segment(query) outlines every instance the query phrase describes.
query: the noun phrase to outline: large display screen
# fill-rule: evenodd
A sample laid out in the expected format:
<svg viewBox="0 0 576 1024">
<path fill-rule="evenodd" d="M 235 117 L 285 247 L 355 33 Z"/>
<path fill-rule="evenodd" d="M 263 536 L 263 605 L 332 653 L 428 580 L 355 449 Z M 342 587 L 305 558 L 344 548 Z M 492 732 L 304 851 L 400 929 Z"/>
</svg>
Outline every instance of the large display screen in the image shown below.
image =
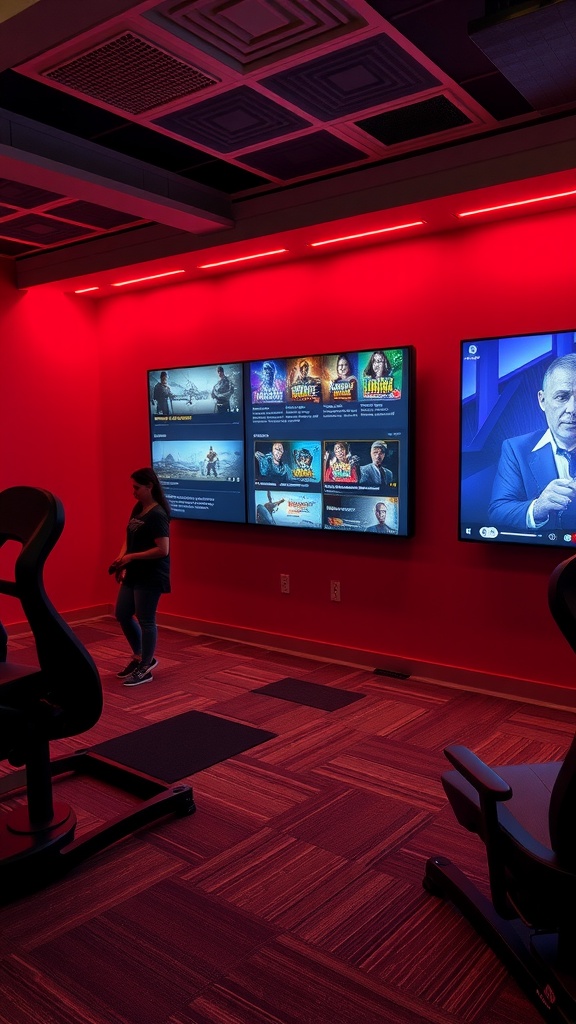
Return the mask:
<svg viewBox="0 0 576 1024">
<path fill-rule="evenodd" d="M 231 363 L 152 370 L 148 374 L 152 465 L 161 481 L 175 518 L 246 522 L 243 393 L 243 368 L 241 362 Z"/>
<path fill-rule="evenodd" d="M 411 399 L 414 355 L 411 347 L 392 347 L 285 358 L 269 358 L 248 363 L 245 378 L 246 445 L 246 484 L 249 522 L 261 525 L 406 536 L 410 531 Z"/>
<path fill-rule="evenodd" d="M 465 540 L 568 547 L 576 545 L 576 331 L 564 331 L 469 340 L 462 343 L 461 368 L 461 423 L 460 538 Z"/>
</svg>

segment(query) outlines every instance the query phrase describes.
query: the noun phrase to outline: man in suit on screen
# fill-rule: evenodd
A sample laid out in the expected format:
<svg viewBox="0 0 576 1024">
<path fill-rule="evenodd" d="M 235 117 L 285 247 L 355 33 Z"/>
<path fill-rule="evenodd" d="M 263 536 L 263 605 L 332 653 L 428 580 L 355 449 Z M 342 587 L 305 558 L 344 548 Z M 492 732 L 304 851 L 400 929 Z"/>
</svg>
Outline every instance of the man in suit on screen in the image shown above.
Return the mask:
<svg viewBox="0 0 576 1024">
<path fill-rule="evenodd" d="M 377 487 L 384 492 L 392 482 L 393 476 L 391 470 L 384 466 L 387 450 L 387 444 L 383 441 L 376 440 L 372 443 L 370 454 L 371 461 L 370 463 L 360 467 L 360 484 Z"/>
<path fill-rule="evenodd" d="M 489 521 L 500 528 L 507 527 L 518 530 L 548 528 L 561 528 L 570 532 L 576 529 L 576 352 L 554 359 L 545 372 L 542 387 L 538 394 L 538 402 L 546 418 L 547 428 L 545 432 L 537 431 L 504 441 L 493 488 L 489 511 Z"/>
</svg>

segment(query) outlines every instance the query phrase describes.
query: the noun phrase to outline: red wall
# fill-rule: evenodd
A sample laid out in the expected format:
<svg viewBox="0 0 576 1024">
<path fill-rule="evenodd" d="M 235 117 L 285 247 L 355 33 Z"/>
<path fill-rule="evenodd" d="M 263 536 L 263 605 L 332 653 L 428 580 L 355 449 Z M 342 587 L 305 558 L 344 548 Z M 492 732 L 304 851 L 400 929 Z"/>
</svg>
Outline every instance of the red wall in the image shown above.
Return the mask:
<svg viewBox="0 0 576 1024">
<path fill-rule="evenodd" d="M 49 593 L 63 611 L 114 600 L 114 588 L 105 569 L 119 548 L 131 502 L 130 471 L 149 462 L 146 369 L 151 367 L 396 344 L 413 344 L 417 350 L 416 532 L 414 538 L 381 544 L 370 537 L 267 530 L 221 524 L 175 522 L 173 528 L 173 593 L 162 600 L 163 611 L 213 623 L 262 631 L 273 637 L 298 637 L 335 645 L 334 655 L 355 661 L 359 650 L 438 666 L 437 677 L 449 666 L 573 687 L 575 658 L 551 620 L 546 603 L 547 578 L 562 552 L 466 544 L 456 541 L 458 465 L 459 341 L 464 337 L 576 328 L 573 243 L 576 211 L 527 217 L 419 240 L 401 241 L 281 266 L 243 270 L 194 283 L 137 292 L 98 302 L 67 296 L 52 286 L 18 294 L 6 280 L 0 282 L 0 330 L 3 376 L 1 485 L 24 482 L 45 485 L 63 497 L 68 527 L 48 567 Z M 329 602 L 329 580 L 341 580 L 342 604 Z M 280 595 L 279 573 L 291 573 L 291 595 Z"/>
<path fill-rule="evenodd" d="M 102 497 L 103 493 L 101 420 L 100 363 L 92 309 L 56 288 L 35 289 L 25 293 L 14 290 L 7 261 L 0 267 L 0 347 L 1 351 L 0 486 L 31 485 L 49 488 L 65 502 L 66 524 L 63 536 L 46 565 L 46 584 L 49 595 L 61 610 L 93 606 L 108 599 L 108 579 L 102 571 L 103 543 Z M 5 598 L 0 604 L 0 617 L 7 623 L 23 620 L 18 603 Z M 3 571 L 11 567 L 15 546 L 11 558 L 5 548 L 0 563 Z"/>
<path fill-rule="evenodd" d="M 129 471 L 148 460 L 145 368 L 171 365 L 409 343 L 417 348 L 417 530 L 413 538 L 381 545 L 366 538 L 331 534 L 277 532 L 219 524 L 175 523 L 173 528 L 174 592 L 162 602 L 165 611 L 211 622 L 244 627 L 282 636 L 314 639 L 353 650 L 338 653 L 354 661 L 354 648 L 404 658 L 571 686 L 575 667 L 572 653 L 550 619 L 546 598 L 547 577 L 562 555 L 558 550 L 532 550 L 462 544 L 456 540 L 458 463 L 459 341 L 463 338 L 576 327 L 573 242 L 576 211 L 527 217 L 424 239 L 401 242 L 274 267 L 243 270 L 202 282 L 125 295 L 98 304 L 98 321 L 107 378 L 121 382 L 121 391 L 103 425 L 107 486 L 116 499 L 109 511 L 110 553 L 115 552 L 131 498 Z M 329 602 L 329 580 L 341 580 L 342 604 Z M 279 573 L 291 574 L 291 596 L 279 593 Z"/>
</svg>

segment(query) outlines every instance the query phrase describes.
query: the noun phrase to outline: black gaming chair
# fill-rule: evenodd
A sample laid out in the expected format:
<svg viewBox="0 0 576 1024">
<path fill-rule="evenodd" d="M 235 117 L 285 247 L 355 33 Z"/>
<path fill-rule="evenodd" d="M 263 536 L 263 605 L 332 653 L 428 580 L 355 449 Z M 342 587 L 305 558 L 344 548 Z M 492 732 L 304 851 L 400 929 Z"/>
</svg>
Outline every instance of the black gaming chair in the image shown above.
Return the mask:
<svg viewBox="0 0 576 1024">
<path fill-rule="evenodd" d="M 576 1022 L 576 736 L 562 762 L 490 768 L 465 747 L 449 746 L 444 753 L 455 769 L 442 775 L 442 783 L 458 822 L 485 842 L 492 901 L 485 898 L 459 869 L 441 856 L 427 861 L 424 888 L 453 902 L 502 959 L 548 1021 Z M 549 603 L 554 619 L 576 652 L 576 555 L 559 565 L 552 575 L 549 587 Z"/>
<path fill-rule="evenodd" d="M 149 822 L 172 812 L 187 814 L 194 810 L 191 787 L 165 785 L 85 750 L 50 761 L 49 741 L 83 733 L 97 722 L 102 710 L 102 691 L 99 676 L 92 659 L 48 599 L 43 584 L 43 565 L 61 534 L 64 522 L 63 505 L 50 492 L 30 487 L 14 487 L 0 492 L 0 548 L 9 540 L 22 544 L 15 562 L 13 580 L 0 579 L 0 593 L 17 598 L 35 639 L 38 666 L 19 664 L 8 660 L 8 639 L 4 628 L 0 623 L 0 758 L 25 771 L 12 772 L 0 780 L 0 802 L 4 805 L 13 798 L 26 796 L 25 803 L 0 814 L 0 884 L 0 902 L 39 886 L 91 854 Z M 74 842 L 76 818 L 70 806 L 53 799 L 53 777 L 73 772 L 85 774 L 112 782 L 144 799 L 134 810 Z"/>
</svg>

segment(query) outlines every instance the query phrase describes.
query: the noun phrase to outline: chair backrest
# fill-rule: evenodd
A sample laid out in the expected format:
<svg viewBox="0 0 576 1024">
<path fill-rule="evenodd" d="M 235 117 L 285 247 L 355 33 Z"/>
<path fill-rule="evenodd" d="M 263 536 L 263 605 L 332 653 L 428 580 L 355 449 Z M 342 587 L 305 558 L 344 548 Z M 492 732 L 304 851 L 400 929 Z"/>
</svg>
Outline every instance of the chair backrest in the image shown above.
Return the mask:
<svg viewBox="0 0 576 1024">
<path fill-rule="evenodd" d="M 22 547 L 15 560 L 14 580 L 0 579 L 0 592 L 18 599 L 34 637 L 42 679 L 42 699 L 54 707 L 52 738 L 75 735 L 93 726 L 100 716 L 102 709 L 102 691 L 98 672 L 91 657 L 56 610 L 46 595 L 43 580 L 44 564 L 59 538 L 64 527 L 64 511 L 61 502 L 50 492 L 34 487 L 19 486 L 0 491 L 0 547 L 10 540 L 20 543 Z"/>
<path fill-rule="evenodd" d="M 551 795 L 549 811 L 549 830 L 552 847 L 562 865 L 576 869 L 576 735 L 567 753 L 557 778 Z M 550 576 L 548 596 L 550 610 L 556 622 L 572 649 L 576 652 L 576 554 L 559 564 Z"/>
<path fill-rule="evenodd" d="M 548 594 L 548 601 L 551 612 L 556 622 L 572 649 L 576 652 L 576 554 L 559 564 L 552 573 L 549 581 Z"/>
</svg>

